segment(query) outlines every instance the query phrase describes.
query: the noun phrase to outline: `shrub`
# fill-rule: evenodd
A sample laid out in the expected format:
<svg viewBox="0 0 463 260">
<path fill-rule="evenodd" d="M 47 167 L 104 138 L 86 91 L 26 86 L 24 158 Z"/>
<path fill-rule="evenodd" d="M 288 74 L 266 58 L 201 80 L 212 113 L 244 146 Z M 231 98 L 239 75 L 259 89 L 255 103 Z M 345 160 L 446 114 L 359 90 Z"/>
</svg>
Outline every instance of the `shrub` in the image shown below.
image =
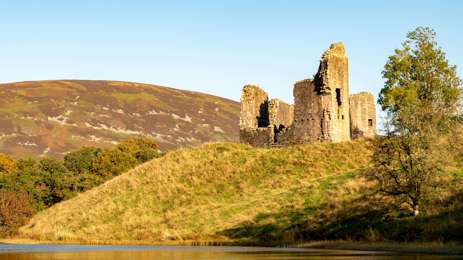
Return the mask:
<svg viewBox="0 0 463 260">
<path fill-rule="evenodd" d="M 159 146 L 154 140 L 146 138 L 131 138 L 133 139 L 128 139 L 121 142 L 117 147 L 118 150 L 125 153 L 129 153 L 132 157 L 136 158 L 139 163 L 143 163 L 152 159 L 160 157 L 162 154 L 159 148 Z"/>
<path fill-rule="evenodd" d="M 39 164 L 40 166 L 40 170 L 44 173 L 40 175 L 42 184 L 45 184 L 49 192 L 49 197 L 47 198 L 46 205 L 49 206 L 71 197 L 73 196 L 72 187 L 73 182 L 70 174 L 66 168 L 61 160 L 50 158 L 45 158 L 40 160 Z"/>
<path fill-rule="evenodd" d="M 71 152 L 65 155 L 64 160 L 64 166 L 70 171 L 76 174 L 90 173 L 91 169 L 93 160 L 98 157 L 98 155 L 103 151 L 99 148 L 89 147 L 85 147 L 75 151 Z"/>
<path fill-rule="evenodd" d="M 0 153 L 0 173 L 5 173 L 9 174 L 14 172 L 16 169 L 16 164 L 15 160 L 8 156 Z"/>
<path fill-rule="evenodd" d="M 92 172 L 93 172 L 105 178 L 116 176 L 132 168 L 139 163 L 137 161 L 132 155 L 128 153 L 123 152 L 117 149 L 112 150 L 108 150 L 104 151 L 97 156 L 92 163 Z"/>
<path fill-rule="evenodd" d="M 32 196 L 34 207 L 39 210 L 50 206 L 56 203 L 69 198 L 73 196 L 72 184 L 74 181 L 71 174 L 69 173 L 60 160 L 49 158 L 44 158 L 39 161 L 32 159 L 22 159 L 17 162 L 18 166 L 16 172 L 9 177 L 9 184 L 7 188 L 10 190 L 21 190 L 26 192 Z"/>
<path fill-rule="evenodd" d="M 31 196 L 27 192 L 21 191 L 10 191 L 0 190 L 0 236 L 10 236 L 15 235 L 18 228 L 26 223 L 30 217 L 32 217 L 35 212 L 31 202 Z"/>
</svg>

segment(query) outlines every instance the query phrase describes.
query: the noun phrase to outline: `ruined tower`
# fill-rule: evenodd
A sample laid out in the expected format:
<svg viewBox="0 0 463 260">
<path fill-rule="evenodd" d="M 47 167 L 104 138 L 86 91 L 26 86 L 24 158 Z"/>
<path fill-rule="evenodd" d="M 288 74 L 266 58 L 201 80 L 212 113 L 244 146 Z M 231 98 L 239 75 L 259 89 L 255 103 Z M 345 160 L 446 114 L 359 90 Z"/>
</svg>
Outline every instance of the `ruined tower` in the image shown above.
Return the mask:
<svg viewBox="0 0 463 260">
<path fill-rule="evenodd" d="M 323 115 L 321 96 L 313 80 L 309 79 L 302 80 L 295 83 L 293 91 L 294 99 L 294 121 L 291 128 L 291 131 L 287 131 L 280 139 L 283 143 L 300 143 L 317 141 L 323 139 L 323 123 L 322 119 Z"/>
<path fill-rule="evenodd" d="M 295 113 L 292 136 L 284 139 L 291 139 L 298 143 L 302 142 L 323 141 L 330 141 L 337 142 L 350 140 L 349 103 L 348 76 L 348 61 L 345 52 L 344 47 L 342 43 L 334 43 L 322 56 L 318 71 L 313 79 L 308 79 L 296 82 L 293 90 L 295 105 Z"/>
<path fill-rule="evenodd" d="M 351 131 L 351 135 L 353 139 L 365 137 L 367 138 L 371 138 L 375 137 L 376 133 L 376 116 L 375 103 L 374 98 L 372 94 L 367 92 L 361 92 L 361 93 L 350 95 L 350 111 Z"/>
<path fill-rule="evenodd" d="M 322 140 L 327 140 L 337 142 L 350 140 L 349 104 L 348 68 L 348 60 L 342 43 L 333 43 L 330 47 L 322 56 L 319 69 L 314 79 L 318 92 L 321 96 L 322 134 Z"/>
</svg>

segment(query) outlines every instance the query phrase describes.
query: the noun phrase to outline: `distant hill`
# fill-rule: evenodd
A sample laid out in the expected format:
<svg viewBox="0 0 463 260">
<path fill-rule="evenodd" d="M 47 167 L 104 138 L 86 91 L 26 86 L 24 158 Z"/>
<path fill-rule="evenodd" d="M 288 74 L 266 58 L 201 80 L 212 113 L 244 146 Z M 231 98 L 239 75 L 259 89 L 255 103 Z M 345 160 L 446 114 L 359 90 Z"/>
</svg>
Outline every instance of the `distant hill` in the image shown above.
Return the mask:
<svg viewBox="0 0 463 260">
<path fill-rule="evenodd" d="M 337 144 L 311 144 L 275 149 L 259 149 L 240 144 L 224 143 L 208 144 L 193 148 L 169 152 L 165 156 L 142 165 L 70 200 L 58 204 L 36 215 L 21 231 L 25 237 L 45 240 L 78 241 L 88 243 L 121 243 L 211 241 L 249 241 L 260 240 L 275 244 L 280 238 L 290 242 L 295 233 L 285 234 L 287 228 L 325 209 L 331 214 L 330 202 L 341 206 L 343 201 L 360 197 L 359 190 L 364 184 L 356 180 L 356 172 L 369 164 L 371 152 L 369 142 L 348 142 Z"/>
<path fill-rule="evenodd" d="M 125 138 L 136 136 L 154 137 L 160 144 L 162 149 L 192 146 L 211 141 L 238 141 L 239 102 L 206 94 L 153 85 L 126 82 L 110 81 L 61 80 L 58 81 L 38 81 L 0 84 L 0 152 L 17 156 L 31 156 L 42 155 L 58 157 L 71 150 L 84 146 L 108 147 Z"/>
</svg>

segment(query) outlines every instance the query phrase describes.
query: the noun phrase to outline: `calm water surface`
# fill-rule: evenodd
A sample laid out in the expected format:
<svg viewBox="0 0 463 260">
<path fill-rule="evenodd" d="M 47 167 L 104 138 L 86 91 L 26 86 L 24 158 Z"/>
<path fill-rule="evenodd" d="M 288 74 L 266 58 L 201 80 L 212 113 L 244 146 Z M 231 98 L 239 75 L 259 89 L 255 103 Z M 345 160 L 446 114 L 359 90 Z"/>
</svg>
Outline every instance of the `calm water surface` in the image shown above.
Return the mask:
<svg viewBox="0 0 463 260">
<path fill-rule="evenodd" d="M 118 260 L 132 259 L 143 260 L 154 259 L 165 260 L 169 259 L 184 260 L 192 259 L 197 260 L 254 260 L 258 259 L 262 260 L 279 259 L 286 260 L 303 259 L 322 260 L 345 259 L 359 260 L 362 259 L 369 260 L 398 259 L 402 260 L 409 259 L 462 259 L 463 256 L 425 256 L 403 255 L 395 255 L 387 253 L 360 251 L 332 250 L 299 249 L 283 248 L 239 247 L 213 247 L 201 246 L 197 247 L 185 246 L 95 246 L 73 245 L 28 245 L 0 244 L 0 260 L 22 260 L 26 259 L 39 260 L 72 260 L 70 259 L 83 260 L 91 259 L 100 260 L 107 260 L 114 259 Z"/>
</svg>

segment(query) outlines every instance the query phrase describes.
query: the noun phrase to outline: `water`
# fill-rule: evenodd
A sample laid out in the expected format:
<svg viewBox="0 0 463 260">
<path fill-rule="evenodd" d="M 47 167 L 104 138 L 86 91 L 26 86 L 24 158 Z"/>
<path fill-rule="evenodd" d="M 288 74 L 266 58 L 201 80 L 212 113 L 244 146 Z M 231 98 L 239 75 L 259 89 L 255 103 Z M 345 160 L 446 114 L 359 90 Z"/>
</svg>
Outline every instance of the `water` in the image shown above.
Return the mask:
<svg viewBox="0 0 463 260">
<path fill-rule="evenodd" d="M 244 247 L 216 247 L 200 246 L 196 247 L 190 246 L 96 246 L 74 245 L 30 245 L 0 244 L 0 260 L 67 260 L 88 260 L 92 259 L 99 260 L 108 260 L 112 259 L 119 260 L 131 259 L 144 260 L 152 259 L 159 260 L 175 259 L 178 260 L 251 260 L 274 260 L 278 259 L 285 260 L 309 259 L 313 260 L 324 259 L 322 260 L 345 259 L 359 260 L 414 259 L 462 259 L 462 256 L 399 255 L 390 253 L 380 252 L 336 250 L 329 250 L 282 248 Z"/>
</svg>

